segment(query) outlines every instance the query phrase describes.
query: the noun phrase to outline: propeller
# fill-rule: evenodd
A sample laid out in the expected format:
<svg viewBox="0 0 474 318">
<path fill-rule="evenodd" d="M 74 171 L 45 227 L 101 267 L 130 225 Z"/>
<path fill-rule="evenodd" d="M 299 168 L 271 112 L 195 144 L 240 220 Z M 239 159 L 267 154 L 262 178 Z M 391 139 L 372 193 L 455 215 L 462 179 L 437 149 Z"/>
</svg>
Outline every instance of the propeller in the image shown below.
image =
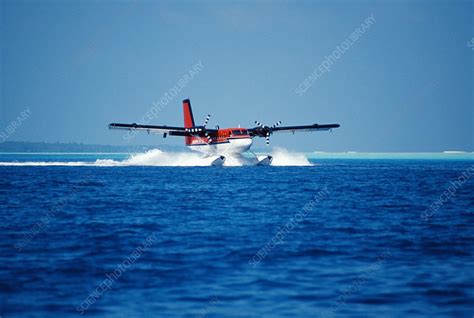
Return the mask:
<svg viewBox="0 0 474 318">
<path fill-rule="evenodd" d="M 186 128 L 185 131 L 193 135 L 199 135 L 197 136 L 204 134 L 207 140 L 207 143 L 211 143 L 212 142 L 212 138 L 206 128 L 207 125 L 212 115 L 208 114 L 205 119 L 204 124 L 201 126 L 195 126 L 190 128 Z"/>
<path fill-rule="evenodd" d="M 207 131 L 205 131 L 205 135 L 207 139 L 207 142 L 208 144 L 212 142 L 212 138 L 211 137 Z"/>
<path fill-rule="evenodd" d="M 209 121 L 211 116 L 212 115 L 208 114 L 204 122 L 203 128 L 204 127 L 205 128 Z"/>
<path fill-rule="evenodd" d="M 281 121 L 277 121 L 273 126 L 269 127 L 258 121 L 255 121 L 255 123 L 260 129 L 260 135 L 261 137 L 265 137 L 267 147 L 270 143 L 270 136 L 272 133 L 274 128 L 278 127 L 282 123 Z"/>
<path fill-rule="evenodd" d="M 209 114 L 208 114 L 205 120 L 203 125 L 205 137 L 207 138 L 207 142 L 208 144 L 212 142 L 212 138 L 211 137 L 206 129 L 206 127 L 210 119 L 211 115 Z"/>
</svg>

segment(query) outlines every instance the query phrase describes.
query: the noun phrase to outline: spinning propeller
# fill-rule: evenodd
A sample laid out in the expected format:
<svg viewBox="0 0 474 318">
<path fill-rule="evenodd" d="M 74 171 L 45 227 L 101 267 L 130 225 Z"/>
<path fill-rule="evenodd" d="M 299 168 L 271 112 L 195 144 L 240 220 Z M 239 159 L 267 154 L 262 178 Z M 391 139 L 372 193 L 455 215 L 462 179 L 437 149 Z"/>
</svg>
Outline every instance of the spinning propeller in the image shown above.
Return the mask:
<svg viewBox="0 0 474 318">
<path fill-rule="evenodd" d="M 207 143 L 211 143 L 212 141 L 212 139 L 209 134 L 206 128 L 207 125 L 210 119 L 211 115 L 209 114 L 208 114 L 204 122 L 203 129 L 204 127 L 204 135 L 205 135 L 207 139 Z"/>
<path fill-rule="evenodd" d="M 203 133 L 206 138 L 208 143 L 211 143 L 212 141 L 212 137 L 210 136 L 208 131 L 206 127 L 210 119 L 211 115 L 208 114 L 202 126 L 195 126 L 191 128 L 186 128 L 185 132 L 198 136 L 202 136 Z"/>
<path fill-rule="evenodd" d="M 211 116 L 212 115 L 208 114 L 204 122 L 203 127 L 205 128 L 209 121 Z"/>
<path fill-rule="evenodd" d="M 270 127 L 263 124 L 257 121 L 255 121 L 255 123 L 258 127 L 257 131 L 259 135 L 263 137 L 264 136 L 266 140 L 266 145 L 268 146 L 270 143 L 270 136 L 273 132 L 273 129 L 277 127 L 282 123 L 281 121 L 277 121 L 274 125 Z"/>
</svg>

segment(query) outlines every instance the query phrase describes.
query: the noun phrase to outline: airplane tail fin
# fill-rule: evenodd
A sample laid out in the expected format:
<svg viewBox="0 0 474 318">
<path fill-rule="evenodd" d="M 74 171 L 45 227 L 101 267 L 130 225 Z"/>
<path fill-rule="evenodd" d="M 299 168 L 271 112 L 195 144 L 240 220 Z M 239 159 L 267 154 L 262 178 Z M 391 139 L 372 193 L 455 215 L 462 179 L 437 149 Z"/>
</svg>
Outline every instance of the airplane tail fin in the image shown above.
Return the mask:
<svg viewBox="0 0 474 318">
<path fill-rule="evenodd" d="M 183 101 L 183 105 L 184 123 L 184 127 L 186 128 L 190 128 L 195 127 L 195 124 L 192 110 L 190 100 L 188 99 L 184 100 Z"/>
<path fill-rule="evenodd" d="M 186 128 L 190 128 L 195 127 L 195 123 L 191 106 L 191 103 L 189 99 L 185 99 L 184 101 L 183 99 L 183 107 L 184 123 L 184 127 Z M 192 143 L 193 137 L 191 136 L 187 136 L 186 135 L 185 140 L 186 145 L 190 145 Z"/>
</svg>

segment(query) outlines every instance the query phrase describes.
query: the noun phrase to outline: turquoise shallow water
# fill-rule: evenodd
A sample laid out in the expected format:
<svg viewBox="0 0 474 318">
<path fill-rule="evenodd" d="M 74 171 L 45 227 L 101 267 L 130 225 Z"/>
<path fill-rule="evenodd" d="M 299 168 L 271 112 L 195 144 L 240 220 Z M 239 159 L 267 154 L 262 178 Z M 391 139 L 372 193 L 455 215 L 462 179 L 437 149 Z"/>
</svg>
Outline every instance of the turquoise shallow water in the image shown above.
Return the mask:
<svg viewBox="0 0 474 318">
<path fill-rule="evenodd" d="M 392 159 L 395 160 L 474 160 L 474 153 L 470 152 L 449 152 L 441 153 L 443 152 L 433 153 L 428 152 L 422 153 L 359 153 L 353 152 L 337 153 L 333 153 L 318 152 L 306 154 L 308 158 L 315 160 L 320 159 L 348 159 L 375 160 L 373 159 L 388 160 Z"/>
<path fill-rule="evenodd" d="M 301 154 L 313 161 L 328 159 L 379 160 L 467 160 L 474 160 L 474 153 L 470 152 L 444 152 L 431 153 L 427 152 L 423 153 L 368 153 L 346 152 L 333 153 L 325 152 L 314 152 Z M 90 162 L 99 159 L 103 159 L 124 160 L 130 157 L 130 153 L 0 153 L 0 162 L 17 161 L 85 161 Z"/>
<path fill-rule="evenodd" d="M 5 317 L 77 317 L 81 315 L 96 317 L 459 317 L 471 317 L 473 312 L 474 250 L 474 191 L 472 178 L 474 161 L 462 159 L 425 160 L 401 159 L 310 159 L 312 166 L 244 167 L 206 167 L 120 166 L 120 162 L 128 159 L 128 154 L 1 154 L 0 174 L 0 316 Z M 44 163 L 94 163 L 74 166 L 33 164 Z M 28 166 L 8 165 L 8 162 L 34 163 Z M 97 165 L 97 160 L 108 160 L 109 165 Z"/>
</svg>

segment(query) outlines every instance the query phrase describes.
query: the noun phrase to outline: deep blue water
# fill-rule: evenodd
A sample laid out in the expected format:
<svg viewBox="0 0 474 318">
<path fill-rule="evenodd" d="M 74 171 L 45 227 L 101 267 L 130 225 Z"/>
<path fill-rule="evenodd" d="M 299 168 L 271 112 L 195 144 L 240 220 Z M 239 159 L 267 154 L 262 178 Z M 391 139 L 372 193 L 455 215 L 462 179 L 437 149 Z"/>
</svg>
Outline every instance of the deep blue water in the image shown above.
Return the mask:
<svg viewBox="0 0 474 318">
<path fill-rule="evenodd" d="M 474 161 L 423 160 L 314 160 L 318 165 L 310 167 L 82 167 L 1 166 L 0 172 L 0 317 L 80 317 L 81 307 L 84 316 L 95 317 L 439 317 L 472 317 L 474 313 L 474 190 L 472 176 Z M 470 175 L 426 221 L 422 213 L 442 195 L 449 185 L 466 171 Z M 297 213 L 299 219 L 279 244 L 272 247 L 257 265 L 254 257 Z M 100 289 L 88 304 L 85 300 L 119 265 L 128 264 L 108 289 Z M 126 263 L 135 250 L 135 261 Z"/>
</svg>

